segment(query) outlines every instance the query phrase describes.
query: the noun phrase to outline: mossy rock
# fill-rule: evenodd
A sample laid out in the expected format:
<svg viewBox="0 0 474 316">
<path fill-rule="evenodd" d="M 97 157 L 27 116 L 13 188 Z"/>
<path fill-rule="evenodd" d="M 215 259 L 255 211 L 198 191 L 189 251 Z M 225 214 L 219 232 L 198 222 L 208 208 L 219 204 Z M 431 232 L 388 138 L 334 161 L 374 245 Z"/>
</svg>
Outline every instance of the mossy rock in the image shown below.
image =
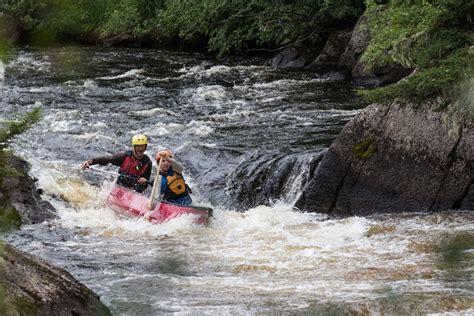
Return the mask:
<svg viewBox="0 0 474 316">
<path fill-rule="evenodd" d="M 20 228 L 22 221 L 21 217 L 19 213 L 13 205 L 12 206 L 6 197 L 0 199 L 0 233 L 1 233 Z"/>
<path fill-rule="evenodd" d="M 373 139 L 365 139 L 353 146 L 352 151 L 354 157 L 358 159 L 367 159 L 373 156 L 377 150 L 377 148 Z"/>
<path fill-rule="evenodd" d="M 12 295 L 14 293 L 13 289 L 8 289 L 6 285 L 0 282 L 0 315 L 38 315 L 38 308 L 34 304 L 30 302 L 26 299 L 20 296 Z"/>
</svg>

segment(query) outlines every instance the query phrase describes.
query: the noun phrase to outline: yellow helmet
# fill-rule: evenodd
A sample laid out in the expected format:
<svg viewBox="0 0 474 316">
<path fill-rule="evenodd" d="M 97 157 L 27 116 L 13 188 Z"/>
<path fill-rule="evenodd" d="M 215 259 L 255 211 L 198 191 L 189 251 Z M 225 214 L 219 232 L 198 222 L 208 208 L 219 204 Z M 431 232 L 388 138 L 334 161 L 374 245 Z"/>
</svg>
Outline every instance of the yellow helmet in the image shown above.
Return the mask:
<svg viewBox="0 0 474 316">
<path fill-rule="evenodd" d="M 132 147 L 139 145 L 148 145 L 148 141 L 147 137 L 143 134 L 136 134 L 138 135 L 134 135 L 132 139 Z"/>
</svg>

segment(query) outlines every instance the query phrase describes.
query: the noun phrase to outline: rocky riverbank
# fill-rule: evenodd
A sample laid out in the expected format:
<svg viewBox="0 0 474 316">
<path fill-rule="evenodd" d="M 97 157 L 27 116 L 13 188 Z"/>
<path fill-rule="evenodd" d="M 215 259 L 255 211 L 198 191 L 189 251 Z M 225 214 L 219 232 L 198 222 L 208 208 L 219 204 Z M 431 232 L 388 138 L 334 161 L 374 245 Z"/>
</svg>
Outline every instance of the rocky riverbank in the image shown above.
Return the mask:
<svg viewBox="0 0 474 316">
<path fill-rule="evenodd" d="M 108 308 L 100 302 L 99 297 L 65 270 L 53 266 L 42 259 L 18 250 L 4 242 L 0 240 L 0 314 L 5 315 L 110 315 Z M 41 199 L 40 192 L 35 184 L 35 180 L 28 175 L 29 168 L 27 162 L 18 157 L 10 156 L 6 163 L 19 175 L 0 178 L 0 195 L 2 202 L 0 215 L 1 231 L 18 228 L 21 224 L 35 224 L 55 217 L 55 209 L 51 204 Z"/>
</svg>

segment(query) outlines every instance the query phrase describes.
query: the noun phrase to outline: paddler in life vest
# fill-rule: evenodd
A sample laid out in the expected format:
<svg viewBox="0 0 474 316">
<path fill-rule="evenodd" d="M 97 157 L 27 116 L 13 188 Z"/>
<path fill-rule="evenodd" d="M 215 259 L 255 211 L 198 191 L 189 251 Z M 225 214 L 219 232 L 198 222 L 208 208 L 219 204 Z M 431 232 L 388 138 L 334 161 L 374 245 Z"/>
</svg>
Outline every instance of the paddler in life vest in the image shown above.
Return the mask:
<svg viewBox="0 0 474 316">
<path fill-rule="evenodd" d="M 183 168 L 181 164 L 172 158 L 172 154 L 171 151 L 166 149 L 159 152 L 156 154 L 157 165 L 160 165 L 160 159 L 161 161 L 160 175 L 162 176 L 161 183 L 161 188 L 160 192 L 163 200 L 170 203 L 184 205 L 190 205 L 192 201 L 190 194 L 191 192 L 182 175 Z"/>
<path fill-rule="evenodd" d="M 117 184 L 129 188 L 131 188 L 141 193 L 145 191 L 148 185 L 148 180 L 150 179 L 152 167 L 152 160 L 144 153 L 148 144 L 148 138 L 143 134 L 138 134 L 132 137 L 132 150 L 110 156 L 100 157 L 88 160 L 82 163 L 82 169 L 86 169 L 95 164 L 105 165 L 109 163 L 120 167 L 119 170 L 119 176 L 117 180 Z"/>
</svg>

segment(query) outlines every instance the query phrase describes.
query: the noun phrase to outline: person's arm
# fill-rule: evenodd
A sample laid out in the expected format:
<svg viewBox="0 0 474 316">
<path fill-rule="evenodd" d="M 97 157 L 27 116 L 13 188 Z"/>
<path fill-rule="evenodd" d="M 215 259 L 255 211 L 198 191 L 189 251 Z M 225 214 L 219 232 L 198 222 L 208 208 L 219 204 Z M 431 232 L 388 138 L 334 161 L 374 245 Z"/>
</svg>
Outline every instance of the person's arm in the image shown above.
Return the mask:
<svg viewBox="0 0 474 316">
<path fill-rule="evenodd" d="M 174 171 L 181 174 L 184 169 L 184 168 L 181 163 L 180 163 L 174 159 L 173 158 L 169 158 L 170 164 Z"/>
<path fill-rule="evenodd" d="M 126 157 L 126 153 L 119 153 L 114 155 L 108 156 L 99 157 L 92 159 L 93 163 L 94 164 L 105 165 L 109 163 L 110 163 L 117 166 L 121 166 L 124 161 Z"/>
<path fill-rule="evenodd" d="M 172 158 L 172 153 L 169 149 L 165 149 L 160 151 L 159 151 L 156 156 L 156 159 L 159 159 L 161 157 L 167 158 L 168 159 L 173 170 L 181 174 L 184 169 L 184 167 L 178 162 Z"/>
<path fill-rule="evenodd" d="M 104 165 L 110 163 L 117 166 L 120 166 L 123 162 L 126 156 L 126 153 L 119 153 L 114 155 L 108 156 L 99 157 L 84 161 L 82 165 L 82 169 L 86 169 L 95 164 Z"/>
</svg>

